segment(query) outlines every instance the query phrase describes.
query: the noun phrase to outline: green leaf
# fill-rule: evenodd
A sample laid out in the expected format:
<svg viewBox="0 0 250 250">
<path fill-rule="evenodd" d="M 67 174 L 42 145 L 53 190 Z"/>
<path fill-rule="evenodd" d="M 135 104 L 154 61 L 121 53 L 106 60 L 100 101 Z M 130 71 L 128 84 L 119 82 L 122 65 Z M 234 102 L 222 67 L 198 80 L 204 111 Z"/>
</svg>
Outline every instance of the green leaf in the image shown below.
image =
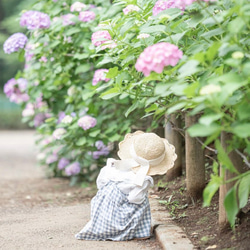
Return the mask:
<svg viewBox="0 0 250 250">
<path fill-rule="evenodd" d="M 102 60 L 98 63 L 97 64 L 98 67 L 103 65 L 114 61 L 114 58 L 108 56 L 104 56 L 103 60 Z"/>
<path fill-rule="evenodd" d="M 80 59 L 78 60 L 89 58 L 89 54 L 85 53 L 79 54 L 81 53 L 76 53 L 73 58 L 76 59 Z"/>
<path fill-rule="evenodd" d="M 81 146 L 85 144 L 87 141 L 88 140 L 84 137 L 83 137 L 79 139 L 78 139 L 76 143 L 77 146 Z"/>
<path fill-rule="evenodd" d="M 221 45 L 221 43 L 219 42 L 214 42 L 207 51 L 206 53 L 206 57 L 209 62 L 212 62 L 217 54 L 218 54 L 218 50 Z"/>
<path fill-rule="evenodd" d="M 54 117 L 52 117 L 47 119 L 46 118 L 45 122 L 48 123 L 55 121 L 57 119 Z"/>
<path fill-rule="evenodd" d="M 145 77 L 144 76 L 143 82 L 154 81 L 152 80 L 156 81 L 155 80 L 161 81 L 162 79 L 161 75 L 155 72 L 151 72 L 149 76 Z"/>
<path fill-rule="evenodd" d="M 88 71 L 89 71 L 90 67 L 90 64 L 84 64 L 79 66 L 78 66 L 75 71 L 75 74 L 84 73 Z"/>
<path fill-rule="evenodd" d="M 158 105 L 156 104 L 152 104 L 151 106 L 145 109 L 145 113 L 146 111 L 147 113 L 153 111 L 155 111 L 158 107 Z"/>
<path fill-rule="evenodd" d="M 119 89 L 115 87 L 116 88 L 112 88 L 106 91 L 99 96 L 103 99 L 104 99 L 104 100 L 113 98 L 115 96 L 119 95 L 120 93 Z"/>
<path fill-rule="evenodd" d="M 25 50 L 24 49 L 20 50 L 20 51 L 18 55 L 18 60 L 21 62 L 25 61 L 24 60 Z"/>
<path fill-rule="evenodd" d="M 223 33 L 226 31 L 221 28 L 217 28 L 212 30 L 211 30 L 207 32 L 205 32 L 199 36 L 209 39 L 207 38 L 209 38 L 213 36 L 215 36 L 223 34 Z"/>
<path fill-rule="evenodd" d="M 211 202 L 212 198 L 214 195 L 218 190 L 221 184 L 221 178 L 217 176 L 212 176 L 211 180 L 210 181 L 206 187 L 203 192 L 203 200 L 204 198 L 203 206 L 209 206 Z"/>
<path fill-rule="evenodd" d="M 180 74 L 178 77 L 179 79 L 184 77 L 189 76 L 199 71 L 199 70 L 198 66 L 200 62 L 196 60 L 190 60 L 183 65 L 181 67 L 178 71 Z"/>
<path fill-rule="evenodd" d="M 242 17 L 238 17 L 236 18 L 228 24 L 228 29 L 230 32 L 231 33 L 235 34 L 241 32 L 243 28 L 246 24 L 244 20 L 243 21 Z"/>
<path fill-rule="evenodd" d="M 169 114 L 173 113 L 178 110 L 180 110 L 184 107 L 185 107 L 186 104 L 183 102 L 179 103 L 178 103 L 167 109 L 167 114 Z"/>
<path fill-rule="evenodd" d="M 228 155 L 223 148 L 219 140 L 216 140 L 215 143 L 216 148 L 218 152 L 218 159 L 224 167 L 225 166 L 230 172 L 234 173 L 238 173 L 238 172 L 235 168 L 233 164 L 228 156 Z"/>
<path fill-rule="evenodd" d="M 75 34 L 81 32 L 81 29 L 77 27 L 72 27 L 74 28 L 71 28 L 65 32 L 66 37 L 67 36 L 71 36 L 69 35 Z"/>
<path fill-rule="evenodd" d="M 238 136 L 238 137 L 242 138 L 246 138 L 250 136 L 250 123 L 243 123 L 245 124 L 240 124 L 234 127 L 232 127 L 232 132 Z"/>
<path fill-rule="evenodd" d="M 199 14 L 201 13 L 196 13 L 192 18 L 186 21 L 187 25 L 192 28 L 195 28 L 203 19 L 204 18 L 203 15 Z"/>
<path fill-rule="evenodd" d="M 214 114 L 204 115 L 199 119 L 199 123 L 203 124 L 204 125 L 208 126 L 213 122 L 217 120 L 222 118 L 223 116 L 223 114 L 221 113 L 217 114 Z"/>
<path fill-rule="evenodd" d="M 228 220 L 231 226 L 233 226 L 235 225 L 235 221 L 237 213 L 239 212 L 239 208 L 237 202 L 236 190 L 236 186 L 235 186 L 229 190 L 226 196 L 224 201 L 224 205 L 227 215 Z"/>
<path fill-rule="evenodd" d="M 125 117 L 129 117 L 127 116 L 139 106 L 139 102 L 137 101 L 138 102 L 134 102 L 132 106 L 129 107 L 125 114 Z"/>
<path fill-rule="evenodd" d="M 201 136 L 199 137 L 204 137 L 209 136 L 215 133 L 218 133 L 222 127 L 215 123 L 213 123 L 208 126 L 207 126 L 203 124 L 199 124 L 199 123 L 192 126 L 187 130 L 190 135 L 190 136 L 194 137 Z"/>
<path fill-rule="evenodd" d="M 185 88 L 183 92 L 185 93 L 188 98 L 191 98 L 195 96 L 197 92 L 197 90 L 199 86 L 200 85 L 198 81 L 194 82 L 189 85 Z"/>
<path fill-rule="evenodd" d="M 141 31 L 139 32 L 142 33 L 153 33 L 166 32 L 166 30 L 167 30 L 165 25 L 153 25 L 155 26 L 146 27 L 142 27 Z"/>
<path fill-rule="evenodd" d="M 99 129 L 96 130 L 89 133 L 89 136 L 94 137 L 95 137 L 99 134 L 101 130 Z"/>
<path fill-rule="evenodd" d="M 250 171 L 248 171 L 248 175 L 244 176 L 240 181 L 238 192 L 239 203 L 239 207 L 242 208 L 247 204 L 249 195 L 250 193 Z"/>
<path fill-rule="evenodd" d="M 59 45 L 61 42 L 60 40 L 56 40 L 52 41 L 50 44 L 49 42 L 49 47 L 52 48 L 53 48 Z"/>
<path fill-rule="evenodd" d="M 106 78 L 111 78 L 111 79 L 116 77 L 119 71 L 118 72 L 118 67 L 113 67 L 115 68 L 109 68 L 109 70 L 106 75 Z"/>
<path fill-rule="evenodd" d="M 237 111 L 238 117 L 241 119 L 239 120 L 243 120 L 249 118 L 250 110 L 250 105 L 247 105 L 247 103 L 242 103 L 242 104 L 238 106 Z"/>
</svg>

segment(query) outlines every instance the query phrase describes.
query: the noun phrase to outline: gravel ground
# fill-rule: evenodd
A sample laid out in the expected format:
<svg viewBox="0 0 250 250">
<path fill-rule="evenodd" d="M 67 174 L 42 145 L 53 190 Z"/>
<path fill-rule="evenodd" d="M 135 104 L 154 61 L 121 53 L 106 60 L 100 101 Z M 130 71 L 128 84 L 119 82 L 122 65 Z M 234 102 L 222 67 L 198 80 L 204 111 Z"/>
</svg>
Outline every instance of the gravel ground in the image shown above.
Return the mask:
<svg viewBox="0 0 250 250">
<path fill-rule="evenodd" d="M 114 242 L 110 241 L 79 241 L 74 238 L 74 234 L 78 232 L 88 221 L 90 216 L 90 200 L 96 191 L 90 188 L 69 187 L 67 180 L 61 179 L 46 179 L 41 169 L 37 166 L 35 157 L 36 153 L 34 142 L 34 131 L 0 131 L 0 191 L 2 195 L 0 197 L 0 249 L 26 249 L 65 249 L 69 250 L 86 249 L 114 249 L 118 250 L 123 249 L 145 249 L 160 250 L 161 248 L 157 241 L 153 238 L 149 240 L 139 241 Z"/>
</svg>

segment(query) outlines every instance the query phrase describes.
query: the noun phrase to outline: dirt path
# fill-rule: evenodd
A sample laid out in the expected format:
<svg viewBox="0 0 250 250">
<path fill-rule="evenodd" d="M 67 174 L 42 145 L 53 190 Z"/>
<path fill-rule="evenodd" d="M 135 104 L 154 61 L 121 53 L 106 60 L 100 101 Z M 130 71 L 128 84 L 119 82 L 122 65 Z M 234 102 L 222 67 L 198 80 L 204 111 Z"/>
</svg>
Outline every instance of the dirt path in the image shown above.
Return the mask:
<svg viewBox="0 0 250 250">
<path fill-rule="evenodd" d="M 67 180 L 59 179 L 46 179 L 41 170 L 36 164 L 34 140 L 34 131 L 0 131 L 0 238 L 0 249 L 6 250 L 13 249 L 36 249 L 40 250 L 49 249 L 65 249 L 69 250 L 86 249 L 101 249 L 105 250 L 112 249 L 137 249 L 148 249 L 161 250 L 159 244 L 153 239 L 142 241 L 116 242 L 79 241 L 74 238 L 74 234 L 80 230 L 85 225 L 89 219 L 90 209 L 90 200 L 95 191 L 89 188 L 69 187 Z"/>
</svg>

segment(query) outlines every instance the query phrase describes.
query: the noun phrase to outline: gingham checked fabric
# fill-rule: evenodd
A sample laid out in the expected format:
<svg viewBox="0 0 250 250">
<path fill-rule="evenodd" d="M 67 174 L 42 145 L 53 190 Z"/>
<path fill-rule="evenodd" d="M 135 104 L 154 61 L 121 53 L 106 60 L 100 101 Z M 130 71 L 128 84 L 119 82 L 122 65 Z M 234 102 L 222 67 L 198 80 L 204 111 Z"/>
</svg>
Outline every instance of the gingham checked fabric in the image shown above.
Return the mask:
<svg viewBox="0 0 250 250">
<path fill-rule="evenodd" d="M 116 185 L 116 182 L 109 181 L 103 188 L 101 188 L 91 202 L 91 219 L 79 233 L 75 235 L 76 238 L 82 240 L 104 240 L 123 241 L 138 238 L 150 237 L 151 219 L 150 205 L 147 196 L 142 204 L 129 203 L 127 199 L 127 195 L 123 194 Z"/>
</svg>

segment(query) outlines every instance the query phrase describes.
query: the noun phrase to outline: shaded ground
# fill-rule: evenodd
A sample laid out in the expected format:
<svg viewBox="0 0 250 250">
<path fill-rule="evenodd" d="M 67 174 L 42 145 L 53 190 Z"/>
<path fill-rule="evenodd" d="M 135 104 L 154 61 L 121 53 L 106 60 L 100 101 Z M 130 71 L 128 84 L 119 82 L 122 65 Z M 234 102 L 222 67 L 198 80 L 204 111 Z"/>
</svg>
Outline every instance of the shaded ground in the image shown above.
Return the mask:
<svg viewBox="0 0 250 250">
<path fill-rule="evenodd" d="M 194 204 L 190 204 L 186 197 L 185 180 L 183 176 L 174 181 L 167 184 L 162 181 L 155 189 L 155 194 L 158 195 L 163 207 L 170 212 L 173 217 L 175 223 L 182 228 L 192 242 L 196 249 L 219 249 L 242 250 L 250 250 L 250 204 L 244 208 L 241 218 L 236 227 L 234 232 L 230 229 L 222 233 L 218 229 L 218 193 L 213 199 L 210 207 L 202 207 L 202 202 L 200 201 Z"/>
<path fill-rule="evenodd" d="M 36 249 L 40 250 L 55 249 L 96 249 L 118 249 L 145 249 L 160 250 L 161 248 L 154 238 L 142 241 L 110 242 L 94 241 L 79 241 L 74 238 L 74 234 L 78 232 L 88 221 L 90 216 L 90 200 L 96 191 L 94 187 L 90 188 L 70 187 L 67 179 L 44 179 L 43 172 L 36 166 L 34 140 L 34 132 L 30 131 L 0 131 L 0 204 L 0 250 L 15 249 Z"/>
</svg>

